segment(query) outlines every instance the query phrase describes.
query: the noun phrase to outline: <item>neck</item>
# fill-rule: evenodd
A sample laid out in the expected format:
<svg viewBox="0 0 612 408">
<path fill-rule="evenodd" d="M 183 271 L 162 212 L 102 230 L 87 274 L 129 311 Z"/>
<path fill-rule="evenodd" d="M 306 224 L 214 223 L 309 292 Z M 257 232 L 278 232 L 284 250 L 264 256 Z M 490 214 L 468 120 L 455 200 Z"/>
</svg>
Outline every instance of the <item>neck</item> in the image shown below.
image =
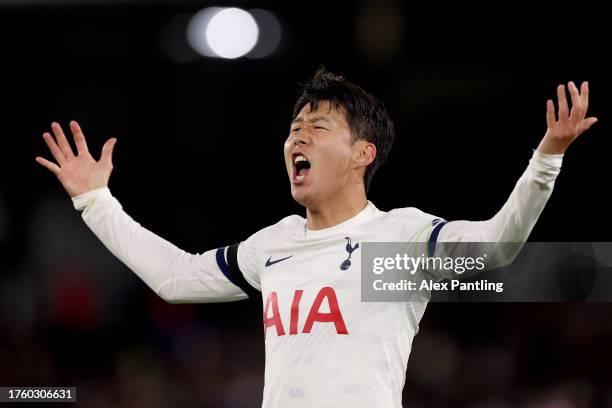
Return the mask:
<svg viewBox="0 0 612 408">
<path fill-rule="evenodd" d="M 316 207 L 307 208 L 307 228 L 311 230 L 319 230 L 335 226 L 353 217 L 365 208 L 367 204 L 367 199 L 364 189 L 360 191 L 356 191 L 352 194 L 339 194 L 335 197 Z"/>
</svg>

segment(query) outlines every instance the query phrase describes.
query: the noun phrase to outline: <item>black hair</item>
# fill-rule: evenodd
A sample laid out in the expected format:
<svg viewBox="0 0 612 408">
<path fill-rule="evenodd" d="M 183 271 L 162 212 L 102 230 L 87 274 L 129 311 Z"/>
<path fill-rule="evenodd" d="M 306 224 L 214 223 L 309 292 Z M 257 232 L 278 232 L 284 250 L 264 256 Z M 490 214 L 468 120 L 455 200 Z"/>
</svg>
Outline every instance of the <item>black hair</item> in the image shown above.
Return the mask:
<svg viewBox="0 0 612 408">
<path fill-rule="evenodd" d="M 377 151 L 375 159 L 368 167 L 364 175 L 364 184 L 367 193 L 370 186 L 372 178 L 377 169 L 384 163 L 393 144 L 394 138 L 394 125 L 381 101 L 358 86 L 348 81 L 342 77 L 334 74 L 321 67 L 315 73 L 312 79 L 302 86 L 301 92 L 294 107 L 292 120 L 294 120 L 305 105 L 310 104 L 311 111 L 316 111 L 321 101 L 328 101 L 332 107 L 343 113 L 349 126 L 353 143 L 359 140 L 367 140 L 375 145 Z"/>
</svg>

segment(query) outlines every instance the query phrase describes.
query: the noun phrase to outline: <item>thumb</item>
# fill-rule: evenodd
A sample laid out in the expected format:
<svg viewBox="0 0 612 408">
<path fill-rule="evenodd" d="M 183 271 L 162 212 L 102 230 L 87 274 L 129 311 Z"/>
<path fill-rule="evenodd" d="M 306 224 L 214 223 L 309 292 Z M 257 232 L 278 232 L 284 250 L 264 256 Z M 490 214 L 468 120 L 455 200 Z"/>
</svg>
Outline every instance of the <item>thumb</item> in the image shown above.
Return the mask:
<svg viewBox="0 0 612 408">
<path fill-rule="evenodd" d="M 589 129 L 592 125 L 596 123 L 599 120 L 595 117 L 590 117 L 585 119 L 584 129 L 585 131 Z"/>
<path fill-rule="evenodd" d="M 112 158 L 113 150 L 117 140 L 116 138 L 112 138 L 108 140 L 107 140 L 103 146 L 100 161 L 106 164 L 112 165 Z"/>
</svg>

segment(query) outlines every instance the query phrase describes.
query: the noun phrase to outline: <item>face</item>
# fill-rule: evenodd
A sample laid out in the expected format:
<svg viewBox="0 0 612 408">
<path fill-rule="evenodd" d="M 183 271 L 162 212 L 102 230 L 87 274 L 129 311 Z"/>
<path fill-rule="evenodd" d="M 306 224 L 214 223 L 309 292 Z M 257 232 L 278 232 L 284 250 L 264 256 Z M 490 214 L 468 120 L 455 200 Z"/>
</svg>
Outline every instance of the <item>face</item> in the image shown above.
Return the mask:
<svg viewBox="0 0 612 408">
<path fill-rule="evenodd" d="M 305 105 L 291 125 L 290 132 L 284 146 L 284 153 L 286 166 L 290 181 L 292 195 L 295 200 L 308 208 L 313 208 L 343 193 L 355 183 L 362 176 L 365 169 L 364 165 L 360 160 L 360 149 L 365 141 L 352 143 L 349 126 L 343 114 L 331 106 L 328 101 L 322 101 L 315 112 L 311 112 L 309 104 Z"/>
</svg>

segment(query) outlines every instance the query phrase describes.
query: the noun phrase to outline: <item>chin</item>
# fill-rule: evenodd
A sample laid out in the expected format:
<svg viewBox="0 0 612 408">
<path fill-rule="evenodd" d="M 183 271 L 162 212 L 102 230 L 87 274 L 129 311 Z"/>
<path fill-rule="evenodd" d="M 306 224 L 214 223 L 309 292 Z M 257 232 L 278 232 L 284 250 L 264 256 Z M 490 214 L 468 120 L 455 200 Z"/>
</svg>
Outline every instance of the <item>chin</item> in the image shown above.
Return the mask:
<svg viewBox="0 0 612 408">
<path fill-rule="evenodd" d="M 296 192 L 292 190 L 291 193 L 294 200 L 301 205 L 306 207 L 309 201 L 308 199 L 308 195 L 303 193 L 304 192 Z"/>
<path fill-rule="evenodd" d="M 304 190 L 306 189 L 301 188 L 295 189 L 292 185 L 291 192 L 292 196 L 295 201 L 301 205 L 307 208 L 311 207 L 314 201 L 314 198 L 312 193 Z"/>
</svg>

